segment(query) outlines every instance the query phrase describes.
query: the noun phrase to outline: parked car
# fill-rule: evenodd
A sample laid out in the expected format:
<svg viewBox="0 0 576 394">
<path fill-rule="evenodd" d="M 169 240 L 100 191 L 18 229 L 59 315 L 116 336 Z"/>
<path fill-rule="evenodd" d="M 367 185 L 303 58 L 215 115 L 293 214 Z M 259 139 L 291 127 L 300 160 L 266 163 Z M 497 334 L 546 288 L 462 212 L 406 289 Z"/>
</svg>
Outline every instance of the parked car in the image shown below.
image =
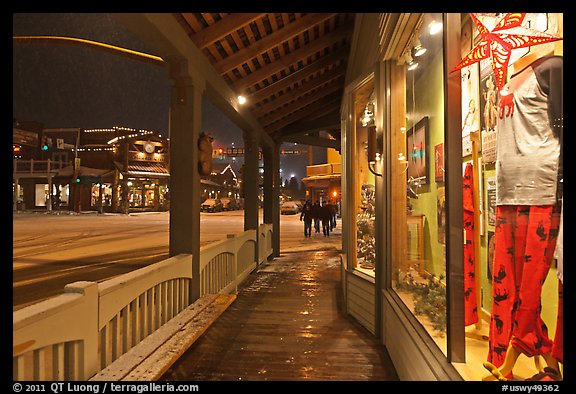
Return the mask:
<svg viewBox="0 0 576 394">
<path fill-rule="evenodd" d="M 239 202 L 234 198 L 225 197 L 220 199 L 223 205 L 223 210 L 229 211 L 232 210 L 236 210 L 240 209 L 239 206 Z"/>
<path fill-rule="evenodd" d="M 298 204 L 296 202 L 292 201 L 288 201 L 283 203 L 280 209 L 280 213 L 283 214 L 297 214 L 300 212 L 300 208 Z"/>
<path fill-rule="evenodd" d="M 201 206 L 201 212 L 219 212 L 223 211 L 223 204 L 221 200 L 222 199 L 208 199 L 202 203 Z"/>
</svg>

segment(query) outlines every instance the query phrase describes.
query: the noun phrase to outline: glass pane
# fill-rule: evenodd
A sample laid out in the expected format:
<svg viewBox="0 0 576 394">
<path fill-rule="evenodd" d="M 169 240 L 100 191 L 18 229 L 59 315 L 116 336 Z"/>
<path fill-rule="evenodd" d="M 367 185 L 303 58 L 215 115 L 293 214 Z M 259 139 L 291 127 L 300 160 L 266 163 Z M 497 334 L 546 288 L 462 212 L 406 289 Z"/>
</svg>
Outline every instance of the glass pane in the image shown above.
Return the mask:
<svg viewBox="0 0 576 394">
<path fill-rule="evenodd" d="M 360 86 L 354 94 L 354 113 L 352 164 L 353 168 L 352 187 L 353 192 L 351 198 L 354 209 L 353 226 L 355 230 L 355 249 L 352 254 L 354 268 L 366 274 L 374 276 L 375 268 L 375 177 L 369 168 L 367 151 L 368 145 L 368 129 L 373 128 L 374 110 L 374 82 L 373 79 Z"/>
<path fill-rule="evenodd" d="M 487 370 L 477 366 L 488 360 L 496 367 L 502 368 L 513 335 L 516 347 L 532 354 L 552 353 L 552 357 L 542 358 L 541 367 L 545 367 L 548 361 L 556 363 L 562 358 L 561 269 L 562 255 L 554 252 L 562 249 L 562 242 L 557 240 L 561 208 L 561 171 L 559 154 L 562 141 L 562 122 L 553 122 L 563 116 L 559 112 L 556 116 L 553 101 L 562 102 L 562 84 L 553 82 L 554 67 L 558 59 L 542 59 L 551 55 L 563 55 L 562 40 L 544 44 L 515 49 L 511 53 L 507 76 L 503 89 L 499 91 L 490 57 L 461 70 L 462 82 L 464 218 L 465 241 L 464 252 L 464 292 L 467 375 L 472 381 L 492 378 Z M 524 27 L 562 37 L 562 14 L 546 13 L 527 13 L 521 23 Z M 470 17 L 466 16 L 462 25 L 462 57 L 482 38 Z M 520 356 L 513 364 L 514 380 L 528 379 L 538 373 L 533 357 Z M 499 20 L 505 14 L 487 14 L 483 19 Z M 473 102 L 479 103 L 476 113 L 471 121 Z M 539 228 L 534 232 L 526 230 L 531 224 Z M 523 305 L 518 311 L 512 305 Z"/>
<path fill-rule="evenodd" d="M 48 186 L 48 184 L 36 184 L 35 187 L 35 205 L 38 206 L 42 206 L 42 207 L 47 205 L 49 191 Z"/>
<path fill-rule="evenodd" d="M 434 32 L 431 28 L 442 21 L 442 14 L 425 14 L 421 30 L 416 35 L 425 52 L 419 52 L 416 43 L 406 58 L 406 128 L 393 133 L 392 142 L 395 171 L 392 182 L 393 192 L 393 239 L 398 240 L 393 246 L 393 288 L 442 350 L 446 353 L 446 264 L 445 249 L 446 237 L 445 216 L 446 210 L 444 176 L 444 98 L 442 30 Z"/>
</svg>

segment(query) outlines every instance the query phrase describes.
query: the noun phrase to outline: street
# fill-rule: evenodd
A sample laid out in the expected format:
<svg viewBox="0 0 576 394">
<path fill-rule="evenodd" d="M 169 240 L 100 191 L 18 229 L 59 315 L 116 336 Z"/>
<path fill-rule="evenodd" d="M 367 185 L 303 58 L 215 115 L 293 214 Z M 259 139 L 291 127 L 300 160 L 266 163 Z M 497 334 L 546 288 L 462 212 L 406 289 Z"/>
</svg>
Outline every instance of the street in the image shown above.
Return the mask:
<svg viewBox="0 0 576 394">
<path fill-rule="evenodd" d="M 167 258 L 169 239 L 169 212 L 159 212 L 124 215 L 110 214 L 71 214 L 66 212 L 59 215 L 40 213 L 13 213 L 13 311 L 49 297 L 62 293 L 65 285 L 78 281 L 102 281 Z M 326 238 L 316 233 L 309 239 L 303 238 L 303 224 L 299 220 L 299 215 L 281 215 L 281 251 L 299 248 L 323 248 L 327 246 L 341 248 L 341 227 L 340 220 L 332 237 Z M 234 234 L 243 232 L 244 211 L 233 211 L 218 213 L 201 213 L 201 227 L 200 242 L 202 246 L 224 238 L 226 234 Z"/>
</svg>

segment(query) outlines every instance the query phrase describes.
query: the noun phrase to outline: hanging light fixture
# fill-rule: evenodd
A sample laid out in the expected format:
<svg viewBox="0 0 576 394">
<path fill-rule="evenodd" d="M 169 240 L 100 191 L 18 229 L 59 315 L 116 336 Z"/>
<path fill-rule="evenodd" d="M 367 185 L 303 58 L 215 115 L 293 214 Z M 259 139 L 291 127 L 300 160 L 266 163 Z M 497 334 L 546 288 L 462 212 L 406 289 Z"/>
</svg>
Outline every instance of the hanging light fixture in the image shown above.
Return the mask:
<svg viewBox="0 0 576 394">
<path fill-rule="evenodd" d="M 374 121 L 374 114 L 373 110 L 374 108 L 374 104 L 370 101 L 365 107 L 364 111 L 360 119 L 361 124 L 364 128 L 370 125 L 373 125 Z"/>
<path fill-rule="evenodd" d="M 415 62 L 409 52 L 406 52 L 405 57 L 404 55 L 406 66 L 407 64 L 407 70 L 410 71 L 414 70 L 415 69 L 418 67 L 418 62 Z"/>
<path fill-rule="evenodd" d="M 427 48 L 423 47 L 421 43 L 419 38 L 416 38 L 415 40 L 414 49 L 413 49 L 415 58 L 416 57 L 419 57 L 423 55 L 427 50 Z"/>
<path fill-rule="evenodd" d="M 382 176 L 382 174 L 376 173 L 373 167 L 381 160 L 381 155 L 378 151 L 378 146 L 377 142 L 375 121 L 374 110 L 375 105 L 373 100 L 373 96 L 371 95 L 369 102 L 366 104 L 365 109 L 360 119 L 362 126 L 368 128 L 367 133 L 367 148 L 368 168 L 374 175 L 378 176 Z"/>
</svg>

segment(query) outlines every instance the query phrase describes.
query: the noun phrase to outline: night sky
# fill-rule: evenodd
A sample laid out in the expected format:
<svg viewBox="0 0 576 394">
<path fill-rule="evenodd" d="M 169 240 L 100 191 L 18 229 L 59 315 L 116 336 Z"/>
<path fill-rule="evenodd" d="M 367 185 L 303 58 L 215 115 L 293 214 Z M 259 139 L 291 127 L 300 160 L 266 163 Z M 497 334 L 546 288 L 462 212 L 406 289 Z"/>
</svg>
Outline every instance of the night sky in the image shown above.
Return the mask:
<svg viewBox="0 0 576 394">
<path fill-rule="evenodd" d="M 164 136 L 168 135 L 168 120 L 170 97 L 170 81 L 164 68 L 91 48 L 54 44 L 13 44 L 13 117 L 20 121 L 34 121 L 42 123 L 45 128 L 71 127 L 90 128 L 107 128 L 119 126 L 158 131 Z M 42 35 L 63 36 L 87 39 L 147 53 L 154 55 L 138 37 L 126 29 L 110 14 L 74 13 L 26 13 L 13 15 L 13 35 Z M 202 129 L 215 137 L 214 147 L 243 146 L 242 131 L 205 99 L 203 103 Z M 308 154 L 299 156 L 293 155 L 281 156 L 282 178 L 293 175 L 299 180 L 305 176 L 305 167 L 308 163 Z M 285 144 L 281 148 L 307 150 L 308 146 Z M 315 161 L 322 156 L 315 148 L 314 156 Z M 237 160 L 238 166 L 243 160 Z"/>
</svg>

